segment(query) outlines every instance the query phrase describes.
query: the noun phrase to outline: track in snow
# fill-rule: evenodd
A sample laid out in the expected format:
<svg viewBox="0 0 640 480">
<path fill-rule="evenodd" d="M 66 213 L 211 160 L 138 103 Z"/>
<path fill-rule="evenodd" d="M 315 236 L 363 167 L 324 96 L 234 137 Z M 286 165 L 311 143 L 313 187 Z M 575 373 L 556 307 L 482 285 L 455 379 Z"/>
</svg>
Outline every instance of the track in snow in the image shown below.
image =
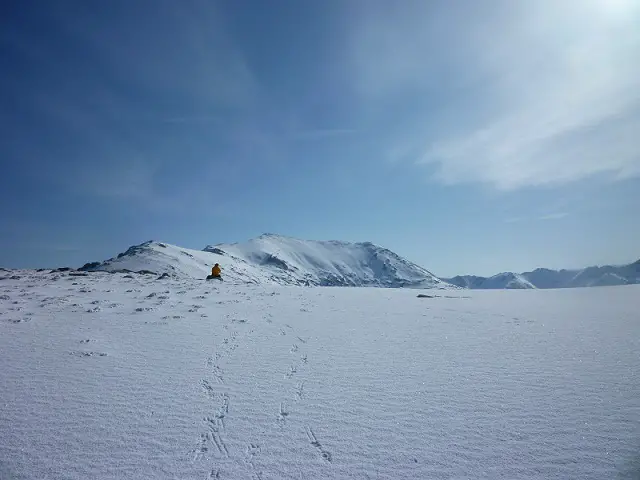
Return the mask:
<svg viewBox="0 0 640 480">
<path fill-rule="evenodd" d="M 196 282 L 101 274 L 82 277 L 21 271 L 18 279 L 0 280 L 0 453 L 0 475 L 9 478 L 216 478 L 220 479 L 317 478 L 572 478 L 591 479 L 632 477 L 639 440 L 639 294 L 637 286 L 576 291 L 474 292 L 467 298 L 416 299 L 413 291 L 361 289 L 271 288 L 226 285 L 215 287 Z"/>
</svg>

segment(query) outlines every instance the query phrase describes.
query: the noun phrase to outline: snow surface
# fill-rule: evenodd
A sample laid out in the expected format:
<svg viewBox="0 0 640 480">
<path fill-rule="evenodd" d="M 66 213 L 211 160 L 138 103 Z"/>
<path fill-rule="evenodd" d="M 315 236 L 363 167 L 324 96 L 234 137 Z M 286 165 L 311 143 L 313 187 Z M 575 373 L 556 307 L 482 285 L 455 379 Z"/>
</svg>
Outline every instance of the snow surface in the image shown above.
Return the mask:
<svg viewBox="0 0 640 480">
<path fill-rule="evenodd" d="M 87 266 L 85 270 L 119 271 L 126 270 L 137 271 L 142 270 L 201 278 L 206 277 L 214 263 L 220 263 L 223 270 L 223 277 L 235 283 L 250 283 L 292 285 L 409 287 L 416 288 L 454 288 L 425 269 L 384 248 L 368 242 L 360 243 L 303 240 L 271 234 L 266 234 L 246 243 L 208 245 L 203 251 L 193 250 L 158 242 L 148 242 L 131 248 L 117 257 L 104 262 Z"/>
<path fill-rule="evenodd" d="M 203 282 L 185 277 L 160 279 L 154 276 L 101 273 L 11 271 L 0 277 L 0 479 L 278 479 L 409 478 L 432 479 L 581 479 L 638 478 L 640 429 L 640 286 L 561 290 L 485 291 L 432 291 L 436 298 L 416 298 L 416 292 L 406 289 L 297 287 Z"/>
</svg>

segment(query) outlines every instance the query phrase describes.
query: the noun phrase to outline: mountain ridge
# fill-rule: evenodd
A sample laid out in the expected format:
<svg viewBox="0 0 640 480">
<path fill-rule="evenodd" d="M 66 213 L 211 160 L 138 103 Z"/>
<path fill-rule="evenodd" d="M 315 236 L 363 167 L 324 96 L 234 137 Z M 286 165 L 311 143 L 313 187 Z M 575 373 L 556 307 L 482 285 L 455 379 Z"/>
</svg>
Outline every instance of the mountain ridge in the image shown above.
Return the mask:
<svg viewBox="0 0 640 480">
<path fill-rule="evenodd" d="M 162 274 L 205 278 L 214 263 L 221 263 L 225 280 L 240 283 L 324 286 L 366 286 L 427 289 L 432 288 L 456 288 L 442 280 L 426 269 L 398 255 L 390 250 L 370 242 L 349 242 L 334 240 L 305 240 L 274 234 L 264 234 L 247 241 L 228 244 L 223 243 L 208 245 L 202 250 L 195 250 L 155 241 L 150 241 L 135 245 L 114 257 L 104 261 L 87 263 L 80 269 L 84 271 L 100 271 L 125 272 L 142 270 Z"/>
<path fill-rule="evenodd" d="M 591 266 L 581 269 L 564 269 L 556 270 L 545 268 L 537 268 L 532 271 L 519 273 L 505 272 L 489 277 L 485 277 L 473 275 L 460 275 L 449 278 L 440 277 L 445 281 L 464 288 L 475 289 L 516 288 L 536 288 L 540 289 L 561 288 L 573 288 L 640 284 L 640 259 L 630 264 L 618 265 Z M 520 282 L 515 281 L 518 277 Z M 501 282 L 502 277 L 505 281 Z"/>
</svg>

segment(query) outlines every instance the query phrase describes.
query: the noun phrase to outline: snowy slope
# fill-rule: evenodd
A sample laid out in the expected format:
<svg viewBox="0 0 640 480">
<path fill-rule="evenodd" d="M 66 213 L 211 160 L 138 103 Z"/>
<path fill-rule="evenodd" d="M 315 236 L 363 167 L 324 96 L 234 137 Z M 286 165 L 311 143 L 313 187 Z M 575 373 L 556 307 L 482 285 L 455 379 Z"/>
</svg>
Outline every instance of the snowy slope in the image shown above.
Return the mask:
<svg viewBox="0 0 640 480">
<path fill-rule="evenodd" d="M 570 285 L 571 280 L 575 277 L 577 271 L 567 270 L 554 270 L 543 268 L 539 268 L 531 272 L 523 272 L 521 275 L 538 288 L 561 288 Z"/>
<path fill-rule="evenodd" d="M 476 289 L 499 288 L 539 288 L 543 289 L 625 285 L 640 283 L 640 260 L 632 264 L 619 266 L 596 266 L 578 270 L 555 270 L 540 268 L 533 271 L 519 274 L 507 272 L 489 278 L 470 275 L 457 276 L 452 278 L 442 278 L 447 282 L 465 288 Z"/>
<path fill-rule="evenodd" d="M 578 271 L 570 281 L 570 286 L 577 287 L 584 287 L 608 285 L 624 285 L 632 282 L 624 278 L 624 273 L 620 271 L 620 267 L 610 266 L 596 267 L 589 267 L 582 270 Z"/>
<path fill-rule="evenodd" d="M 368 242 L 362 243 L 353 243 L 337 241 L 318 241 L 304 240 L 272 234 L 266 234 L 244 243 L 224 244 L 206 247 L 205 251 L 221 251 L 236 258 L 240 258 L 251 264 L 259 266 L 268 271 L 275 277 L 288 284 L 305 284 L 331 286 L 374 286 L 432 288 L 447 287 L 447 285 L 430 272 L 384 248 Z"/>
<path fill-rule="evenodd" d="M 149 241 L 137 246 L 132 246 L 128 250 L 109 260 L 87 264 L 79 270 L 86 271 L 129 272 L 148 271 L 158 275 L 166 273 L 172 276 L 204 279 L 211 271 L 212 266 L 216 263 L 223 264 L 225 281 L 229 281 L 233 283 L 257 283 L 272 284 L 276 283 L 267 272 L 255 265 L 227 255 L 223 262 L 220 256 L 210 252 L 188 249 L 160 242 Z"/>
<path fill-rule="evenodd" d="M 453 285 L 458 286 L 462 288 L 475 289 L 480 288 L 486 277 L 480 277 L 472 275 L 461 275 L 450 278 L 443 278 L 443 280 Z"/>
<path fill-rule="evenodd" d="M 637 261 L 622 268 L 620 274 L 627 280 L 629 284 L 640 284 L 640 260 Z"/>
<path fill-rule="evenodd" d="M 448 282 L 464 288 L 477 289 L 532 289 L 537 288 L 522 275 L 509 272 L 504 272 L 491 277 L 463 276 L 459 276 L 448 279 L 444 279 Z"/>
<path fill-rule="evenodd" d="M 640 321 L 640 286 L 584 290 L 476 291 L 425 299 L 406 289 L 308 288 L 204 282 L 183 275 L 159 280 L 155 276 L 101 273 L 11 271 L 0 274 L 0 479 L 102 480 L 125 479 L 455 479 L 581 479 L 636 478 L 640 424 Z"/>
<path fill-rule="evenodd" d="M 613 272 L 607 272 L 600 276 L 594 281 L 587 286 L 612 286 L 625 285 L 628 283 L 626 279 L 617 274 Z"/>
<path fill-rule="evenodd" d="M 173 275 L 203 278 L 209 273 L 212 265 L 218 263 L 222 266 L 224 279 L 237 283 L 252 283 L 294 285 L 407 287 L 420 288 L 453 288 L 428 271 L 402 258 L 388 250 L 370 243 L 353 243 L 333 241 L 309 241 L 274 235 L 265 235 L 241 244 L 223 244 L 207 247 L 202 251 L 192 250 L 158 242 L 148 242 L 131 248 L 116 257 L 101 263 L 86 264 L 82 269 L 88 271 L 151 271 L 157 274 L 166 273 Z"/>
<path fill-rule="evenodd" d="M 595 266 L 589 267 L 579 270 L 563 270 L 557 271 L 551 270 L 547 270 L 547 278 L 543 283 L 553 282 L 555 286 L 561 288 L 623 285 L 640 283 L 640 261 L 628 265 L 616 266 Z M 528 279 L 537 286 L 536 271 L 522 274 Z"/>
<path fill-rule="evenodd" d="M 482 288 L 491 289 L 532 289 L 537 288 L 521 275 L 508 272 L 501 273 L 488 278 L 483 282 Z"/>
</svg>

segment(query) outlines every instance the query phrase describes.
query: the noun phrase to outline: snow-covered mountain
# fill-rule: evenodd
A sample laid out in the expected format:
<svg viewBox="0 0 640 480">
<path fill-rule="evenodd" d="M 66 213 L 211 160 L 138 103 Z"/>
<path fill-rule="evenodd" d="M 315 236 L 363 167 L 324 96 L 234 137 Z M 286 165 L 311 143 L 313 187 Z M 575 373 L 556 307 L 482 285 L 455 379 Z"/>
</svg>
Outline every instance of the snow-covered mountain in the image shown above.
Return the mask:
<svg viewBox="0 0 640 480">
<path fill-rule="evenodd" d="M 214 263 L 220 263 L 225 280 L 241 283 L 296 285 L 403 287 L 418 288 L 449 288 L 453 287 L 425 269 L 401 257 L 389 250 L 369 242 L 359 243 L 303 240 L 272 234 L 265 234 L 243 243 L 209 245 L 203 250 L 193 250 L 158 242 L 151 241 L 130 248 L 116 257 L 105 261 L 86 264 L 81 270 L 149 272 L 198 278 L 205 278 Z"/>
<path fill-rule="evenodd" d="M 533 289 L 538 288 L 521 275 L 510 272 L 504 272 L 491 277 L 465 276 L 458 276 L 445 281 L 464 288 L 477 289 Z"/>
<path fill-rule="evenodd" d="M 568 284 L 576 274 L 576 271 L 568 270 L 553 270 L 545 268 L 539 268 L 529 272 L 524 272 L 522 276 L 538 288 L 561 288 Z"/>
<path fill-rule="evenodd" d="M 222 261 L 219 255 L 209 252 L 184 248 L 169 244 L 153 241 L 149 241 L 138 245 L 133 246 L 115 257 L 102 262 L 94 262 L 83 265 L 79 270 L 86 271 L 100 271 L 128 273 L 142 273 L 158 275 L 167 274 L 173 277 L 205 278 L 211 271 L 211 267 L 216 263 L 220 263 L 223 267 L 223 272 L 225 280 L 235 283 L 273 284 L 267 272 L 252 264 L 230 257 Z"/>
<path fill-rule="evenodd" d="M 499 274 L 490 278 L 471 275 L 458 276 L 451 278 L 442 278 L 447 282 L 464 288 L 477 289 L 504 288 L 565 288 L 624 285 L 640 283 L 640 260 L 631 264 L 619 266 L 594 266 L 579 270 L 555 270 L 540 268 L 533 271 L 517 274 L 509 272 Z"/>
<path fill-rule="evenodd" d="M 487 278 L 470 275 L 460 275 L 451 278 L 443 279 L 447 282 L 453 285 L 458 286 L 462 288 L 473 289 L 479 289 L 481 284 Z"/>
</svg>

